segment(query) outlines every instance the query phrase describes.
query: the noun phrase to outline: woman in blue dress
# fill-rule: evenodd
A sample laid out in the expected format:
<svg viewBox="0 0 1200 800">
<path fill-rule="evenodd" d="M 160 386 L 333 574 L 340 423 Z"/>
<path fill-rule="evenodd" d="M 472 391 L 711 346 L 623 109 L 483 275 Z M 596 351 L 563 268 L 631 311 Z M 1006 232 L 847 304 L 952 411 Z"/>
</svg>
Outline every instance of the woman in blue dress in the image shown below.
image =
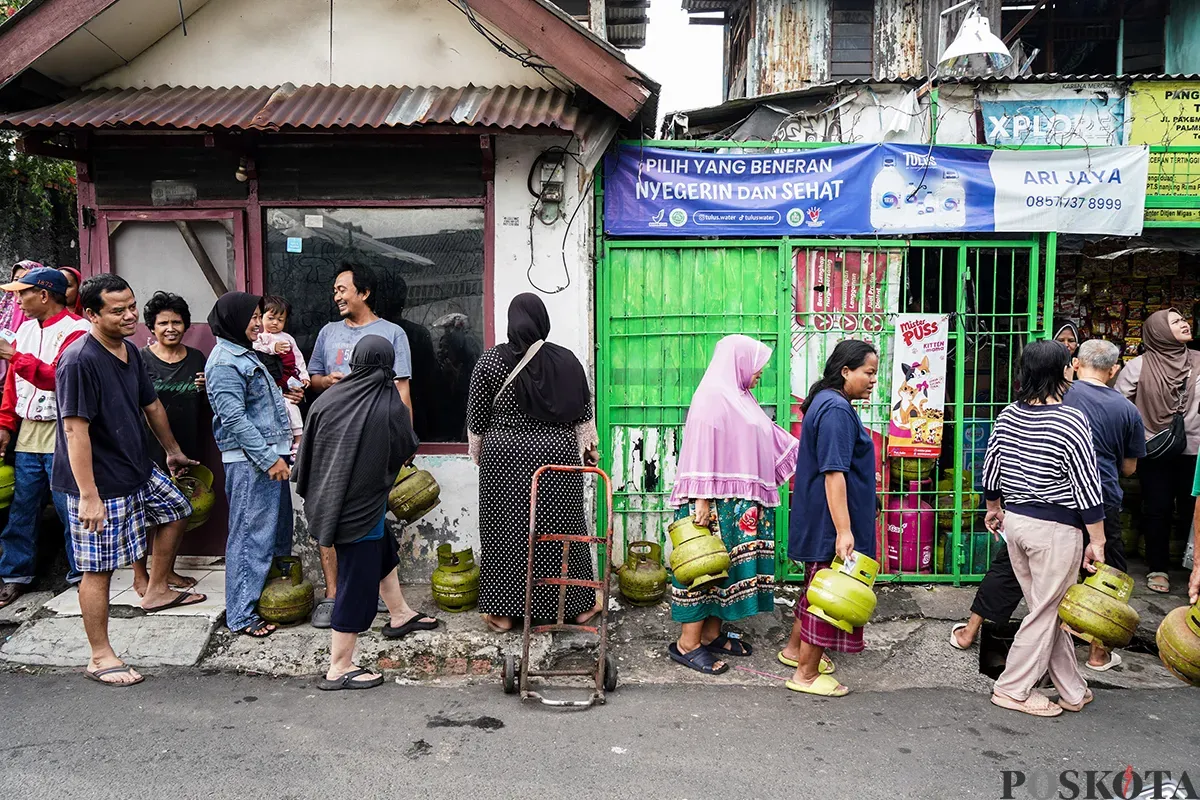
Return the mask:
<svg viewBox="0 0 1200 800">
<path fill-rule="evenodd" d="M 874 443 L 851 402 L 869 399 L 877 381 L 879 361 L 875 346 L 863 341 L 847 340 L 838 343 L 826 363 L 822 378 L 813 384 L 801 408 L 803 417 L 789 528 L 789 557 L 805 566 L 805 583 L 795 610 L 795 620 L 789 642 L 776 658 L 796 671 L 786 687 L 794 691 L 830 697 L 844 696 L 850 690 L 832 677 L 836 665 L 825 655 L 826 649 L 857 654 L 864 649 L 862 627 L 846 633 L 808 611 L 807 590 L 816 572 L 829 566 L 835 555 L 846 559 L 854 552 L 875 558 L 877 500 Z"/>
</svg>

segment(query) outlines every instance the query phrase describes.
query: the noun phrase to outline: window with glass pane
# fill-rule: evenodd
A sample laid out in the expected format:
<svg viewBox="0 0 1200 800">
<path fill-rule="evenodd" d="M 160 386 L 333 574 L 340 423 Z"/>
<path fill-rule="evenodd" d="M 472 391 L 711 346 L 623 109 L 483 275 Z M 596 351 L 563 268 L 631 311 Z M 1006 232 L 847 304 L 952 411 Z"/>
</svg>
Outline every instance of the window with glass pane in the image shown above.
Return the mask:
<svg viewBox="0 0 1200 800">
<path fill-rule="evenodd" d="M 401 325 L 408 335 L 413 371 L 411 386 L 416 432 L 424 442 L 465 442 L 465 416 L 471 370 L 483 349 L 484 259 L 484 212 L 482 208 L 396 208 L 392 209 L 314 208 L 272 208 L 266 212 L 266 252 L 265 279 L 267 293 L 284 296 L 294 307 L 288 328 L 307 357 L 310 352 L 323 325 L 339 319 L 332 297 L 333 283 L 343 264 L 365 265 L 373 271 L 380 287 L 374 310 L 379 316 Z"/>
</svg>

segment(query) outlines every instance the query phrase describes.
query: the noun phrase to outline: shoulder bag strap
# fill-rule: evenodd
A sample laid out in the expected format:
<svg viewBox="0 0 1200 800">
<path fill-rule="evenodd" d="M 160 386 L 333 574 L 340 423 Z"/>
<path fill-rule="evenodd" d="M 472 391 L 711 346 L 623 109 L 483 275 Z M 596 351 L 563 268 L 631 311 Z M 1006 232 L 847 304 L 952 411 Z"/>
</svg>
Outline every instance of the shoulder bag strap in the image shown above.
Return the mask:
<svg viewBox="0 0 1200 800">
<path fill-rule="evenodd" d="M 1196 354 L 1189 350 L 1189 356 L 1188 360 L 1189 364 L 1187 373 L 1180 389 L 1176 414 L 1186 414 L 1187 398 L 1187 394 L 1192 380 L 1193 370 L 1196 363 Z"/>
<path fill-rule="evenodd" d="M 545 340 L 538 340 L 529 347 L 521 360 L 509 374 L 497 393 L 493 401 L 493 408 L 495 407 L 504 389 L 509 386 L 540 350 Z"/>
</svg>

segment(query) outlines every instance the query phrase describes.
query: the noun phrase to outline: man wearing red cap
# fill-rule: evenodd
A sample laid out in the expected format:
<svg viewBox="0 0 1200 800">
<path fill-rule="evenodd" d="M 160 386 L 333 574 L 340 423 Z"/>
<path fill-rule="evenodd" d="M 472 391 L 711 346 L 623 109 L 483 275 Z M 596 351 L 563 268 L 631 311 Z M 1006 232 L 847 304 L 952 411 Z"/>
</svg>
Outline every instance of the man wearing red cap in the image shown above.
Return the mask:
<svg viewBox="0 0 1200 800">
<path fill-rule="evenodd" d="M 0 335 L 0 357 L 11 363 L 4 380 L 3 400 L 0 404 L 0 453 L 6 450 L 15 433 L 15 489 L 7 525 L 0 535 L 0 580 L 0 608 L 20 598 L 34 578 L 39 521 L 50 492 L 49 486 L 55 445 L 57 407 L 54 390 L 54 364 L 61 349 L 87 331 L 90 324 L 66 308 L 67 279 L 56 269 L 37 267 L 0 289 L 14 294 L 26 319 L 20 326 L 11 342 L 11 331 Z M 80 580 L 69 541 L 66 548 L 69 567 L 68 581 L 76 584 Z M 66 498 L 54 493 L 54 505 L 66 528 Z"/>
</svg>

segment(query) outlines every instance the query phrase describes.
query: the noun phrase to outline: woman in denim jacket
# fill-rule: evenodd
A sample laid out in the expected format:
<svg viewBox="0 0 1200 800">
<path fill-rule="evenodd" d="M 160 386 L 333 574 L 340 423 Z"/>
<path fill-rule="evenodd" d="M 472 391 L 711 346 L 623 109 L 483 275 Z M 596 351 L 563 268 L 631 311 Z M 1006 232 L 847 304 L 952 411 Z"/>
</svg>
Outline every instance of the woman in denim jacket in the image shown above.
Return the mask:
<svg viewBox="0 0 1200 800">
<path fill-rule="evenodd" d="M 284 399 L 275 381 L 253 351 L 251 344 L 262 328 L 262 297 L 231 291 L 218 299 L 207 320 L 217 340 L 205 367 L 207 392 L 213 412 L 214 439 L 222 454 L 229 508 L 229 531 L 226 548 L 226 625 L 233 631 L 258 638 L 269 636 L 276 629 L 256 615 L 255 606 L 263 589 L 273 556 L 291 554 L 293 525 L 289 462 L 293 436 Z"/>
</svg>

